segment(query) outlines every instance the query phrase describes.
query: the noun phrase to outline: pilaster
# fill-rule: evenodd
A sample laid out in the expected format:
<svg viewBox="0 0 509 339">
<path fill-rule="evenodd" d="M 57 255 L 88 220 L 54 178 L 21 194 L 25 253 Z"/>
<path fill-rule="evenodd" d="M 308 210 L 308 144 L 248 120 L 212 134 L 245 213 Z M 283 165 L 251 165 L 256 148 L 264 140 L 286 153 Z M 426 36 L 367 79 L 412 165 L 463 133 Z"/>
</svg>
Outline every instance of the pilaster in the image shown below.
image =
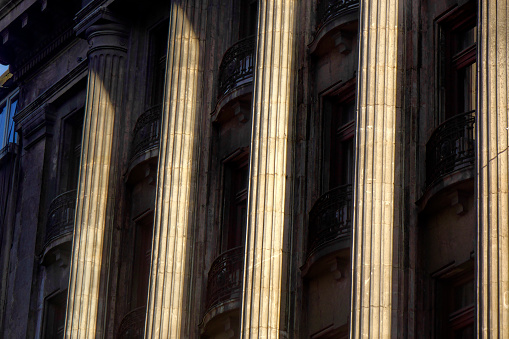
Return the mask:
<svg viewBox="0 0 509 339">
<path fill-rule="evenodd" d="M 357 102 L 356 153 L 356 166 L 354 186 L 354 212 L 352 258 L 352 301 L 350 334 L 351 338 L 380 338 L 399 337 L 395 331 L 398 308 L 397 301 L 397 268 L 398 244 L 401 222 L 398 212 L 401 207 L 401 152 L 398 148 L 402 107 L 401 103 L 403 84 L 401 83 L 403 72 L 404 41 L 403 0 L 360 0 L 360 45 Z"/>
<path fill-rule="evenodd" d="M 508 68 L 508 14 L 509 8 L 507 0 L 478 1 L 479 8 L 478 75 L 477 132 L 477 227 L 478 231 L 477 252 L 477 328 L 478 338 L 509 338 L 509 170 L 508 166 L 509 160 L 508 149 L 509 145 Z"/>
<path fill-rule="evenodd" d="M 287 272 L 284 264 L 288 251 L 284 240 L 290 230 L 290 213 L 287 202 L 290 188 L 291 176 L 289 169 L 291 162 L 291 116 L 293 112 L 293 96 L 295 54 L 294 39 L 297 0 L 263 0 L 259 2 L 258 27 L 253 103 L 249 191 L 248 200 L 248 213 L 241 316 L 241 338 L 278 338 L 281 332 L 282 301 L 284 305 L 286 289 L 284 282 Z"/>
<path fill-rule="evenodd" d="M 105 303 L 100 294 L 100 279 L 103 274 L 103 254 L 105 246 L 106 232 L 111 226 L 115 193 L 115 178 L 117 174 L 116 149 L 113 145 L 114 141 L 114 131 L 120 123 L 120 109 L 124 83 L 128 33 L 123 25 L 107 20 L 101 19 L 99 15 L 96 20 L 91 20 L 81 31 L 85 33 L 90 47 L 88 56 L 89 68 L 86 105 L 84 120 L 80 172 L 78 188 L 70 278 L 67 305 L 65 336 L 71 338 L 100 338 L 104 336 L 102 325 L 102 314 Z"/>
<path fill-rule="evenodd" d="M 146 338 L 190 338 L 189 329 L 190 312 L 198 312 L 189 308 L 191 294 L 191 266 L 193 262 L 193 230 L 196 207 L 197 171 L 200 142 L 198 129 L 200 116 L 203 115 L 203 68 L 207 6 L 208 0 L 179 0 L 171 2 L 164 102 L 161 124 L 161 131 L 155 211 L 154 230 L 145 335 Z"/>
</svg>

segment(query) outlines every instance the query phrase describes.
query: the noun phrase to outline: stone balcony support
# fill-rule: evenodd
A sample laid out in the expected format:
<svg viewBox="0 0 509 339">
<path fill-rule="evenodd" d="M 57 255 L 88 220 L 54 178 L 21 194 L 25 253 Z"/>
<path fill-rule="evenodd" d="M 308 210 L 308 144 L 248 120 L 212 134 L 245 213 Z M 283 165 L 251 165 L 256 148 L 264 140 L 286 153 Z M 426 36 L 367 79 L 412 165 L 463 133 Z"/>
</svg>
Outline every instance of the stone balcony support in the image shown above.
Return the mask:
<svg viewBox="0 0 509 339">
<path fill-rule="evenodd" d="M 154 230 L 145 333 L 145 338 L 190 338 L 189 313 L 198 311 L 189 307 L 191 268 L 193 260 L 193 230 L 197 182 L 197 171 L 199 139 L 199 119 L 203 112 L 203 67 L 206 23 L 208 0 L 177 0 L 171 2 L 166 71 L 166 85 L 163 103 L 155 211 Z"/>
<path fill-rule="evenodd" d="M 380 338 L 399 337 L 395 331 L 398 306 L 396 298 L 398 285 L 392 282 L 397 278 L 398 263 L 392 252 L 397 252 L 399 230 L 402 225 L 397 212 L 401 205 L 401 158 L 401 151 L 397 142 L 400 138 L 400 124 L 402 116 L 401 106 L 404 52 L 404 0 L 360 0 L 360 49 L 358 81 L 356 148 L 356 166 L 354 188 L 354 213 L 352 259 L 352 298 L 350 338 Z"/>
<path fill-rule="evenodd" d="M 509 89 L 508 78 L 509 74 L 507 45 L 509 41 L 508 31 L 509 23 L 509 6 L 507 0 L 478 1 L 479 10 L 478 75 L 477 140 L 477 228 L 478 232 L 477 247 L 477 338 L 509 338 L 509 154 L 509 120 L 508 93 Z"/>
<path fill-rule="evenodd" d="M 89 62 L 89 71 L 80 168 L 80 175 L 78 187 L 73 248 L 67 306 L 65 338 L 100 338 L 104 336 L 102 325 L 99 321 L 105 302 L 100 296 L 100 290 L 105 242 L 107 230 L 111 227 L 115 196 L 114 177 L 119 175 L 116 162 L 116 149 L 113 145 L 114 141 L 114 131 L 119 124 L 125 73 L 128 34 L 124 26 L 103 20 L 87 24 L 81 30 L 86 34 L 90 47 L 88 56 Z"/>
<path fill-rule="evenodd" d="M 284 301 L 286 290 L 284 282 L 286 271 L 283 258 L 288 255 L 288 248 L 285 248 L 285 231 L 289 232 L 289 210 L 287 200 L 291 179 L 289 168 L 291 163 L 291 117 L 293 113 L 293 100 L 295 51 L 294 44 L 296 0 L 263 0 L 259 2 L 258 29 L 254 83 L 249 191 L 248 196 L 248 221 L 247 225 L 241 322 L 241 338 L 278 338 L 284 329 L 280 328 L 282 297 Z"/>
</svg>

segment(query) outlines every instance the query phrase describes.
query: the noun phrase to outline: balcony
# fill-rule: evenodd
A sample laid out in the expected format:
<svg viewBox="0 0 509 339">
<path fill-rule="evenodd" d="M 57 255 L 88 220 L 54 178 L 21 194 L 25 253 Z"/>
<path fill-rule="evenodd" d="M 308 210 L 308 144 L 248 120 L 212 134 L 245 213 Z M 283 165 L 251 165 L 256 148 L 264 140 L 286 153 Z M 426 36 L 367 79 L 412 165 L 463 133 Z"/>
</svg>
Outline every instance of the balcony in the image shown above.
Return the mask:
<svg viewBox="0 0 509 339">
<path fill-rule="evenodd" d="M 65 235 L 70 234 L 72 235 L 74 228 L 74 224 L 76 201 L 76 190 L 71 190 L 56 197 L 50 204 L 46 229 L 45 246 L 46 246 L 51 242 Z"/>
<path fill-rule="evenodd" d="M 223 253 L 213 262 L 208 275 L 207 287 L 206 306 L 207 312 L 216 307 L 228 301 L 235 300 L 240 301 L 240 296 L 242 288 L 244 257 L 244 247 L 237 247 Z"/>
<path fill-rule="evenodd" d="M 359 0 L 318 0 L 317 9 L 317 31 L 328 22 L 337 17 L 343 14 L 345 14 L 353 10 L 358 10 L 359 6 Z"/>
<path fill-rule="evenodd" d="M 147 167 L 156 167 L 158 154 L 159 150 L 160 136 L 162 105 L 157 105 L 152 107 L 139 116 L 138 120 L 136 122 L 130 148 L 130 160 L 129 167 L 125 176 L 126 182 L 133 184 L 146 177 Z M 143 164 L 146 166 L 138 166 Z"/>
<path fill-rule="evenodd" d="M 340 240 L 350 240 L 352 224 L 352 185 L 344 185 L 333 189 L 321 196 L 314 205 L 309 214 L 308 251 L 308 256 L 327 244 Z"/>
<path fill-rule="evenodd" d="M 235 90 L 240 88 L 242 86 L 252 83 L 253 79 L 255 56 L 256 36 L 252 36 L 241 40 L 228 49 L 224 55 L 219 68 L 219 72 L 218 76 L 219 80 L 218 85 L 218 107 L 222 107 L 221 102 L 226 101 L 225 98 Z M 218 111 L 221 109 L 215 109 Z"/>
<path fill-rule="evenodd" d="M 429 187 L 436 184 L 445 177 L 455 172 L 459 172 L 466 169 L 472 169 L 475 159 L 475 111 L 471 111 L 462 114 L 456 115 L 439 125 L 432 134 L 426 146 L 426 185 Z"/>
<path fill-rule="evenodd" d="M 117 338 L 130 339 L 134 339 L 143 338 L 144 336 L 145 317 L 146 313 L 146 307 L 142 306 L 131 311 L 125 315 L 120 324 L 117 336 Z"/>
<path fill-rule="evenodd" d="M 132 159 L 150 150 L 158 148 L 160 137 L 160 125 L 162 110 L 162 105 L 157 105 L 150 108 L 139 117 L 136 123 L 133 134 L 133 138 L 131 146 L 131 159 Z"/>
</svg>

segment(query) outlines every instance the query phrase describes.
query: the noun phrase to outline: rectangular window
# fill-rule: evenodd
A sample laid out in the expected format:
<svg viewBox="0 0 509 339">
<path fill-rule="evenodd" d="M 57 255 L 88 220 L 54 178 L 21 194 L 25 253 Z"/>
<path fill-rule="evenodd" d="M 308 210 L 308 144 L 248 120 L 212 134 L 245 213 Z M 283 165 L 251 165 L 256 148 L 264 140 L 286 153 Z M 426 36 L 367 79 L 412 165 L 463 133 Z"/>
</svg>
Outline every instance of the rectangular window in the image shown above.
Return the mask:
<svg viewBox="0 0 509 339">
<path fill-rule="evenodd" d="M 7 98 L 0 102 L 0 150 L 6 146 L 10 143 L 18 143 L 18 137 L 16 132 L 15 132 L 13 119 L 16 112 L 18 100 L 18 93 L 16 90 L 15 92 L 7 97 Z"/>
<path fill-rule="evenodd" d="M 66 303 L 67 291 L 62 291 L 48 298 L 47 299 L 45 305 L 45 316 L 44 337 L 49 339 L 62 338 L 64 337 L 64 332 L 66 309 Z"/>
<path fill-rule="evenodd" d="M 344 185 L 353 184 L 354 168 L 354 144 L 356 112 L 355 91 L 355 79 L 352 79 L 334 91 L 323 98 L 323 110 L 324 118 L 323 122 L 324 136 L 324 168 L 329 170 L 324 174 L 324 190 L 329 190 Z"/>
<path fill-rule="evenodd" d="M 150 107 L 161 104 L 163 100 L 166 63 L 166 55 L 167 53 L 169 21 L 165 19 L 165 21 L 156 26 L 150 33 L 149 40 L 150 40 L 149 59 L 148 82 L 150 86 L 147 87 L 149 91 L 148 96 L 148 107 Z"/>
<path fill-rule="evenodd" d="M 222 252 L 238 247 L 244 246 L 245 240 L 245 235 L 247 223 L 247 195 L 249 179 L 249 157 L 247 152 L 241 151 L 235 158 L 226 162 L 224 168 L 224 195 L 223 218 L 223 224 L 221 244 L 221 248 Z"/>
<path fill-rule="evenodd" d="M 438 337 L 457 339 L 475 338 L 474 326 L 475 314 L 475 288 L 473 267 L 466 269 L 449 277 L 441 279 L 437 282 L 437 298 L 435 307 L 437 323 L 437 333 Z"/>
<path fill-rule="evenodd" d="M 62 152 L 60 183 L 60 192 L 63 193 L 77 188 L 80 166 L 82 135 L 84 110 L 80 109 L 65 119 L 63 123 Z"/>
<path fill-rule="evenodd" d="M 438 121 L 440 123 L 456 115 L 475 110 L 476 106 L 476 46 L 477 42 L 476 11 L 475 3 L 470 3 L 466 5 L 454 10 L 438 20 L 438 30 L 439 34 L 438 41 L 439 45 L 438 52 L 438 77 L 439 94 L 438 98 L 440 115 Z"/>
</svg>

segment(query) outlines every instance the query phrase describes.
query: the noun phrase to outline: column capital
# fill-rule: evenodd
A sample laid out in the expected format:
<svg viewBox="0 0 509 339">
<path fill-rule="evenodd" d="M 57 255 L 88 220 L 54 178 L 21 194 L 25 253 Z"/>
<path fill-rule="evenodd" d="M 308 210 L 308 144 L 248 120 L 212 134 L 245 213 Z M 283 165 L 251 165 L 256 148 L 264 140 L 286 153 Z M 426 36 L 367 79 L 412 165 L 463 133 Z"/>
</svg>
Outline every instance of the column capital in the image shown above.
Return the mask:
<svg viewBox="0 0 509 339">
<path fill-rule="evenodd" d="M 123 53 L 127 52 L 127 48 L 129 29 L 123 20 L 114 15 L 110 10 L 105 7 L 100 7 L 84 18 L 76 25 L 74 29 L 77 35 L 87 40 L 89 44 L 89 50 L 88 55 L 100 50 L 116 50 Z"/>
</svg>

